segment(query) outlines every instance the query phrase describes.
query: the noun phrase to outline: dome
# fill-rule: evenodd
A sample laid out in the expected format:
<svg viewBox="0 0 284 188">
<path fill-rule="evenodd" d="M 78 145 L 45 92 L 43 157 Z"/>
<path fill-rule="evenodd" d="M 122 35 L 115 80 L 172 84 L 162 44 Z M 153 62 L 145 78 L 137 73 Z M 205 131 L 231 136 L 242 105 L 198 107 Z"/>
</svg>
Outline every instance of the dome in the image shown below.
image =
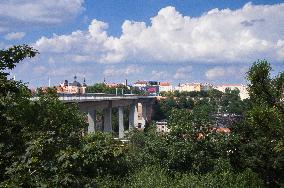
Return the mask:
<svg viewBox="0 0 284 188">
<path fill-rule="evenodd" d="M 72 84 L 70 85 L 72 86 L 81 87 L 81 85 L 77 80 L 76 82 L 77 76 L 75 74 L 74 79 L 74 80 Z"/>
<path fill-rule="evenodd" d="M 73 86 L 81 87 L 81 84 L 79 82 L 75 81 L 72 83 L 72 87 Z"/>
</svg>

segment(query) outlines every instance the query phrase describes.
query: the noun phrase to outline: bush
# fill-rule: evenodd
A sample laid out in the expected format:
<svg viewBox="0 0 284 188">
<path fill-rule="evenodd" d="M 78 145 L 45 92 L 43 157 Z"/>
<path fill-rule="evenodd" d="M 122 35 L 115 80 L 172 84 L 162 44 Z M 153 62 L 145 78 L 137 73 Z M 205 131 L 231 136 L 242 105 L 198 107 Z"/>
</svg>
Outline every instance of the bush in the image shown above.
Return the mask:
<svg viewBox="0 0 284 188">
<path fill-rule="evenodd" d="M 129 177 L 127 182 L 125 186 L 123 187 L 136 188 L 154 188 L 152 187 L 159 188 L 164 188 L 173 187 L 174 185 L 170 178 L 167 174 L 165 170 L 158 166 L 147 166 L 141 169 L 137 169 L 137 170 L 134 174 Z"/>
</svg>

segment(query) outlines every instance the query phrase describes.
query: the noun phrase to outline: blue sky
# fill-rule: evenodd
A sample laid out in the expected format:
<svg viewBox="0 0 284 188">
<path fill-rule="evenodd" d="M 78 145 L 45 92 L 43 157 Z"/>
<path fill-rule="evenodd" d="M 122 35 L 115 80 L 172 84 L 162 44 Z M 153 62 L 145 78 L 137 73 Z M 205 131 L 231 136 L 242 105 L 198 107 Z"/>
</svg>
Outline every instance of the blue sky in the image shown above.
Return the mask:
<svg viewBox="0 0 284 188">
<path fill-rule="evenodd" d="M 217 84 L 228 83 L 245 83 L 245 73 L 254 61 L 265 58 L 271 62 L 275 73 L 284 70 L 284 6 L 283 1 L 271 0 L 267 1 L 219 0 L 131 0 L 48 0 L 1 0 L 0 5 L 0 45 L 2 49 L 17 44 L 29 44 L 39 50 L 40 54 L 36 58 L 26 61 L 10 73 L 18 79 L 28 83 L 32 87 L 47 85 L 49 76 L 53 85 L 57 85 L 65 79 L 72 80 L 74 75 L 77 75 L 79 82 L 85 76 L 88 84 L 102 81 L 105 77 L 108 82 L 122 82 L 127 78 L 131 83 L 140 80 L 149 80 L 168 81 L 174 84 L 189 82 L 209 82 Z"/>
</svg>

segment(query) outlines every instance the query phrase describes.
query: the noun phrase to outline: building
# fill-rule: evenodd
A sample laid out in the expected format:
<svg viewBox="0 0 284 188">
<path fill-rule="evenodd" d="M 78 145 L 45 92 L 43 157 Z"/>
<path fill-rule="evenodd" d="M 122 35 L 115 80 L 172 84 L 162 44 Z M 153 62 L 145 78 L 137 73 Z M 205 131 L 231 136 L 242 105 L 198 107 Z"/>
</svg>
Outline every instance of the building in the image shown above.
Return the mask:
<svg viewBox="0 0 284 188">
<path fill-rule="evenodd" d="M 183 83 L 185 84 L 180 84 L 174 89 L 179 91 L 182 92 L 186 92 L 197 91 L 201 91 L 202 89 L 202 84 L 200 83 Z"/>
<path fill-rule="evenodd" d="M 208 91 L 212 89 L 213 89 L 213 85 L 209 83 L 205 83 L 201 85 L 201 90 L 204 91 Z"/>
<path fill-rule="evenodd" d="M 249 98 L 249 94 L 247 90 L 247 86 L 239 84 L 222 84 L 224 85 L 219 85 L 214 87 L 214 89 L 221 91 L 221 92 L 225 92 L 227 88 L 228 89 L 233 90 L 238 89 L 240 92 L 240 96 L 241 100 L 248 98 Z"/>
<path fill-rule="evenodd" d="M 116 83 L 105 83 L 106 86 L 111 88 L 115 88 L 119 87 L 120 84 Z"/>
<path fill-rule="evenodd" d="M 166 133 L 170 132 L 170 130 L 167 126 L 167 122 L 165 121 L 157 121 L 156 123 L 156 127 L 157 127 L 156 131 L 160 133 Z"/>
<path fill-rule="evenodd" d="M 168 82 L 159 82 L 159 92 L 169 92 L 173 91 L 173 86 Z"/>
<path fill-rule="evenodd" d="M 139 81 L 135 83 L 134 82 L 133 87 L 139 88 L 138 89 L 146 92 L 150 95 L 151 95 L 155 96 L 159 94 L 159 86 L 157 81 Z"/>
<path fill-rule="evenodd" d="M 133 87 L 138 87 L 140 89 L 147 86 L 148 82 L 146 81 L 139 81 L 139 80 L 133 84 Z"/>
<path fill-rule="evenodd" d="M 83 83 L 84 84 L 82 84 L 77 81 L 77 77 L 75 75 L 74 77 L 74 81 L 71 83 L 68 82 L 68 80 L 65 80 L 64 83 L 60 83 L 60 85 L 55 87 L 57 92 L 57 93 L 74 94 L 84 94 L 86 92 L 86 88 L 87 86 L 85 82 L 85 78 Z"/>
</svg>

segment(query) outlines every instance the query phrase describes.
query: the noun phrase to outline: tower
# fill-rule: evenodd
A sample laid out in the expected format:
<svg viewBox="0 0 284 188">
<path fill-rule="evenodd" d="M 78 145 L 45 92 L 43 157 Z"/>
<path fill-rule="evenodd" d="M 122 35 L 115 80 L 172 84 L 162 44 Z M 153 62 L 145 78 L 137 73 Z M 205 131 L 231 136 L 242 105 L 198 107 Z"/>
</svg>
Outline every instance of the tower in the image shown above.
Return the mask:
<svg viewBox="0 0 284 188">
<path fill-rule="evenodd" d="M 83 83 L 83 87 L 86 87 L 87 86 L 85 77 L 84 76 Z"/>
</svg>

